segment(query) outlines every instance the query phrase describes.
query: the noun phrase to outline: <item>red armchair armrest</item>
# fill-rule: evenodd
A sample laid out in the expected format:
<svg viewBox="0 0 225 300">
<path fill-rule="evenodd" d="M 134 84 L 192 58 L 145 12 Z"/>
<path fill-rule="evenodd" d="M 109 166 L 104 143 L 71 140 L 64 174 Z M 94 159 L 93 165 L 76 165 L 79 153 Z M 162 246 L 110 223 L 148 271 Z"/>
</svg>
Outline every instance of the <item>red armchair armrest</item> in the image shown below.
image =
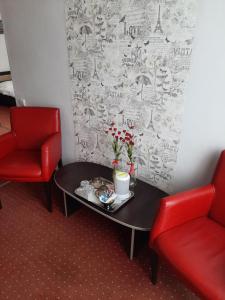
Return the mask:
<svg viewBox="0 0 225 300">
<path fill-rule="evenodd" d="M 154 240 L 162 233 L 177 226 L 187 222 L 196 218 L 208 215 L 212 202 L 213 198 L 215 194 L 215 190 L 213 185 L 209 184 L 209 185 L 195 189 L 183 192 L 173 195 L 161 199 L 159 212 L 157 216 L 151 233 L 150 242 L 150 248 L 154 244 Z"/>
<path fill-rule="evenodd" d="M 14 150 L 16 146 L 16 139 L 12 132 L 11 132 L 4 134 L 0 136 L 0 159 L 2 158 L 10 152 Z"/>
<path fill-rule="evenodd" d="M 42 169 L 44 180 L 48 182 L 57 165 L 61 157 L 61 134 L 59 133 L 55 133 L 48 138 L 42 146 L 41 149 Z"/>
</svg>

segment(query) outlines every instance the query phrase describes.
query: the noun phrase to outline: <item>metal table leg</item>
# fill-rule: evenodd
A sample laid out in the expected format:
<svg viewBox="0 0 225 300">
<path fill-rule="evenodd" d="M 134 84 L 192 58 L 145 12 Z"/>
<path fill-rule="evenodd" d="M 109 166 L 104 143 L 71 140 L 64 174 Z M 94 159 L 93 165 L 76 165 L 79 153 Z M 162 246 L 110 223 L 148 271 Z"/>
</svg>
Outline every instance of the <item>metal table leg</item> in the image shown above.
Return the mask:
<svg viewBox="0 0 225 300">
<path fill-rule="evenodd" d="M 66 194 L 67 193 L 63 192 L 64 204 L 64 212 L 66 217 L 68 217 L 67 203 Z"/>
<path fill-rule="evenodd" d="M 130 260 L 133 260 L 134 250 L 134 245 L 135 233 L 135 229 L 132 228 L 131 234 L 131 238 L 130 251 Z"/>
</svg>

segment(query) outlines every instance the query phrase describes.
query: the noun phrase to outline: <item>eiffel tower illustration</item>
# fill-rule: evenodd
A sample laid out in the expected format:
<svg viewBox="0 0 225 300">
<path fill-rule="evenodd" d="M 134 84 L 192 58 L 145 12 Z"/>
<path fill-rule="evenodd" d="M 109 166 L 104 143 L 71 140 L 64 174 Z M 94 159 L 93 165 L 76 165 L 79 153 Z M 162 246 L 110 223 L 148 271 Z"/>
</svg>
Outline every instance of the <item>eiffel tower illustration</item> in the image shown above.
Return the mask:
<svg viewBox="0 0 225 300">
<path fill-rule="evenodd" d="M 162 27 L 161 24 L 160 10 L 160 6 L 159 4 L 158 17 L 156 25 L 154 32 L 154 33 L 158 32 L 163 33 Z"/>
<path fill-rule="evenodd" d="M 98 79 L 99 79 L 99 77 L 97 71 L 96 59 L 94 59 L 94 64 L 95 64 L 93 76 L 91 77 Z"/>
<path fill-rule="evenodd" d="M 154 132 L 155 130 L 153 122 L 153 110 L 151 110 L 151 115 L 149 123 L 147 127 L 147 129 L 152 129 Z"/>
</svg>

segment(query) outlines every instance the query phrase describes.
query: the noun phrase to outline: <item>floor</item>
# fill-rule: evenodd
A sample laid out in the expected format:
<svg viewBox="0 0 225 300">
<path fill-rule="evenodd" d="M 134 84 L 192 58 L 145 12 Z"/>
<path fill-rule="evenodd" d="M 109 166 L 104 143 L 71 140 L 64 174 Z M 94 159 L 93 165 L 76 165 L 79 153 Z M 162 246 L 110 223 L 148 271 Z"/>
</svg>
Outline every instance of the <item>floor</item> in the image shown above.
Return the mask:
<svg viewBox="0 0 225 300">
<path fill-rule="evenodd" d="M 44 197 L 43 186 L 39 184 L 11 183 L 0 189 L 0 196 L 3 206 L 0 213 L 0 298 L 13 300 L 20 299 L 52 299 L 99 300 L 122 299 L 153 300 L 184 299 L 194 300 L 199 299 L 185 287 L 175 276 L 166 265 L 161 264 L 158 284 L 154 287 L 149 280 L 149 256 L 147 244 L 145 239 L 141 239 L 136 256 L 133 261 L 129 260 L 126 250 L 129 242 L 129 232 L 121 226 L 110 221 L 84 207 L 79 208 L 74 214 L 67 218 L 62 213 L 62 196 L 55 186 L 54 197 L 54 209 L 51 214 L 45 209 L 43 201 Z"/>
<path fill-rule="evenodd" d="M 0 135 L 1 135 L 10 131 L 11 126 L 10 125 L 10 119 L 9 108 L 4 106 L 0 106 Z"/>
</svg>

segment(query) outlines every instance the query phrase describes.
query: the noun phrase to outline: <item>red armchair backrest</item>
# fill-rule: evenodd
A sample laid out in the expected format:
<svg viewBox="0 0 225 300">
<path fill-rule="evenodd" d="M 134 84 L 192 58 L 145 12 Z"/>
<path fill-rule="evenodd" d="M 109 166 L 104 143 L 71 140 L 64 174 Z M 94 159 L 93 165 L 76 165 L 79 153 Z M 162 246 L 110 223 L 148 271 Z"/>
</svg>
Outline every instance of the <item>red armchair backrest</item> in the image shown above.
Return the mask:
<svg viewBox="0 0 225 300">
<path fill-rule="evenodd" d="M 210 213 L 210 217 L 216 221 L 224 226 L 225 226 L 225 151 L 223 151 L 220 156 L 214 175 L 212 182 L 214 184 L 215 188 L 215 198 L 214 198 Z"/>
<path fill-rule="evenodd" d="M 12 131 L 16 137 L 17 149 L 39 149 L 45 140 L 51 135 L 56 132 L 60 132 L 60 114 L 58 108 L 36 107 L 16 107 L 10 109 L 11 123 Z"/>
</svg>

